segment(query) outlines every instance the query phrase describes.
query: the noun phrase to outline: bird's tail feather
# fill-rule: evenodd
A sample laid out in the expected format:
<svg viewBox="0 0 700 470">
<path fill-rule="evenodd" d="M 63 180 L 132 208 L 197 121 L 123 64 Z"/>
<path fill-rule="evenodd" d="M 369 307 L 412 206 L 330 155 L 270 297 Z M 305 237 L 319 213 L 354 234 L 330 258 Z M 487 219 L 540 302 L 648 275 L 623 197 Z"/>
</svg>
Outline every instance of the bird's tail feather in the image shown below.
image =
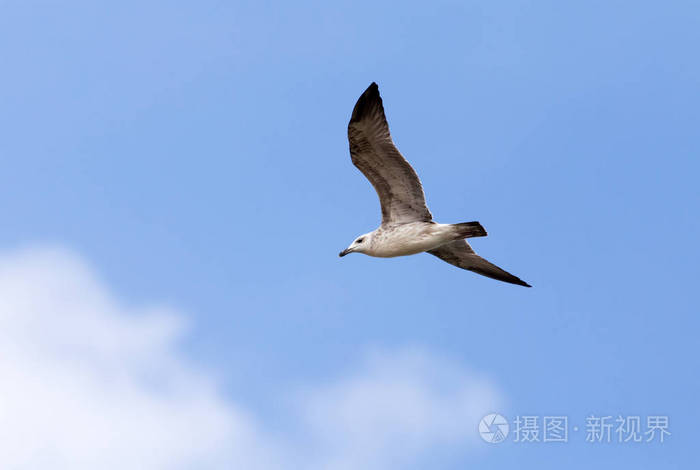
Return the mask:
<svg viewBox="0 0 700 470">
<path fill-rule="evenodd" d="M 487 232 L 483 227 L 478 221 L 469 222 L 456 224 L 451 225 L 455 232 L 455 239 L 460 239 L 487 236 Z"/>
</svg>

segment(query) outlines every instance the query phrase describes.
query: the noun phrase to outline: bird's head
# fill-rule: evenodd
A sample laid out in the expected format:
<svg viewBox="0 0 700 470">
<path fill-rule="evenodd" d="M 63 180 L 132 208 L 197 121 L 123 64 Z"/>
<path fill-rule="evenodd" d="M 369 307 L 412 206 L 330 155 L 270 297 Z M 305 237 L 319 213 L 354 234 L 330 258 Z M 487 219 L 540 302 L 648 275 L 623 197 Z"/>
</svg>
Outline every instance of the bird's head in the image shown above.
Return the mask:
<svg viewBox="0 0 700 470">
<path fill-rule="evenodd" d="M 372 236 L 372 232 L 365 234 L 361 235 L 354 240 L 347 248 L 339 253 L 339 256 L 342 257 L 348 254 L 353 252 L 366 253 L 370 246 Z"/>
</svg>

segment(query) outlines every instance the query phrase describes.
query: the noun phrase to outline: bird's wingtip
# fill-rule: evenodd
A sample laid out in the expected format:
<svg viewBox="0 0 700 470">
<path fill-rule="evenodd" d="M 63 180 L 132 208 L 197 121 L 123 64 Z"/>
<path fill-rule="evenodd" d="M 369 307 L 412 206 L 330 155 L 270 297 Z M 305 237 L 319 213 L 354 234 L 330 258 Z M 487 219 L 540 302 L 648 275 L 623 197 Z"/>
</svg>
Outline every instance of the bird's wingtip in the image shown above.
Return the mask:
<svg viewBox="0 0 700 470">
<path fill-rule="evenodd" d="M 529 288 L 533 287 L 530 284 L 515 276 L 514 277 L 513 275 L 514 279 L 505 281 L 507 282 Z"/>
<path fill-rule="evenodd" d="M 373 81 L 367 88 L 363 94 L 365 96 L 375 95 L 379 95 L 378 87 L 377 83 Z"/>
<path fill-rule="evenodd" d="M 382 110 L 381 98 L 379 94 L 377 82 L 372 82 L 369 86 L 358 99 L 352 113 L 350 123 L 358 122 L 363 119 L 366 115 L 374 110 L 378 109 Z"/>
</svg>

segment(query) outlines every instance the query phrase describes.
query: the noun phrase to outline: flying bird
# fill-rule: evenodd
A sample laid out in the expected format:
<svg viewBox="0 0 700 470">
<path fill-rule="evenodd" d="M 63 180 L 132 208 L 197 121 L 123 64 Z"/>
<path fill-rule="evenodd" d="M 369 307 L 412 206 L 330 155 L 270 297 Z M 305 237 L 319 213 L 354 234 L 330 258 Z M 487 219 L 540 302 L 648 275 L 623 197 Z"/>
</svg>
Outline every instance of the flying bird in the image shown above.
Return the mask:
<svg viewBox="0 0 700 470">
<path fill-rule="evenodd" d="M 377 257 L 395 257 L 427 252 L 455 266 L 498 280 L 527 287 L 532 287 L 527 283 L 477 255 L 467 242 L 466 238 L 487 236 L 487 232 L 478 221 L 454 224 L 442 224 L 434 222 L 426 203 L 421 183 L 415 171 L 404 158 L 394 144 L 390 134 L 377 84 L 373 82 L 359 98 L 353 110 L 348 127 L 348 134 L 351 158 L 354 165 L 361 171 L 374 187 L 379 197 L 382 215 L 381 225 L 375 230 L 358 237 L 344 250 L 340 252 L 339 257 L 355 252 Z"/>
</svg>

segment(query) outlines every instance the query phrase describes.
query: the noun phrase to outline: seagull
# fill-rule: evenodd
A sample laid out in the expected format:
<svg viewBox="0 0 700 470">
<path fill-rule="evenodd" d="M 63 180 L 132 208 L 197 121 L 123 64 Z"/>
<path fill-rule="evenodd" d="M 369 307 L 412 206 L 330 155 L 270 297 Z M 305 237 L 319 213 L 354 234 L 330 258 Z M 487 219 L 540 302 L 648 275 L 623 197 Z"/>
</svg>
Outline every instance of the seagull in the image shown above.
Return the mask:
<svg viewBox="0 0 700 470">
<path fill-rule="evenodd" d="M 390 257 L 405 256 L 425 252 L 435 256 L 452 265 L 494 279 L 531 288 L 529 284 L 477 255 L 467 242 L 466 238 L 487 236 L 487 232 L 478 221 L 454 224 L 442 224 L 434 222 L 427 206 L 421 183 L 415 171 L 401 154 L 393 142 L 389 130 L 377 84 L 373 82 L 359 98 L 353 110 L 348 127 L 349 146 L 352 162 L 372 184 L 379 197 L 382 215 L 381 225 L 376 230 L 359 236 L 346 249 L 339 253 L 340 257 L 353 253 L 360 253 L 375 257 Z"/>
</svg>

